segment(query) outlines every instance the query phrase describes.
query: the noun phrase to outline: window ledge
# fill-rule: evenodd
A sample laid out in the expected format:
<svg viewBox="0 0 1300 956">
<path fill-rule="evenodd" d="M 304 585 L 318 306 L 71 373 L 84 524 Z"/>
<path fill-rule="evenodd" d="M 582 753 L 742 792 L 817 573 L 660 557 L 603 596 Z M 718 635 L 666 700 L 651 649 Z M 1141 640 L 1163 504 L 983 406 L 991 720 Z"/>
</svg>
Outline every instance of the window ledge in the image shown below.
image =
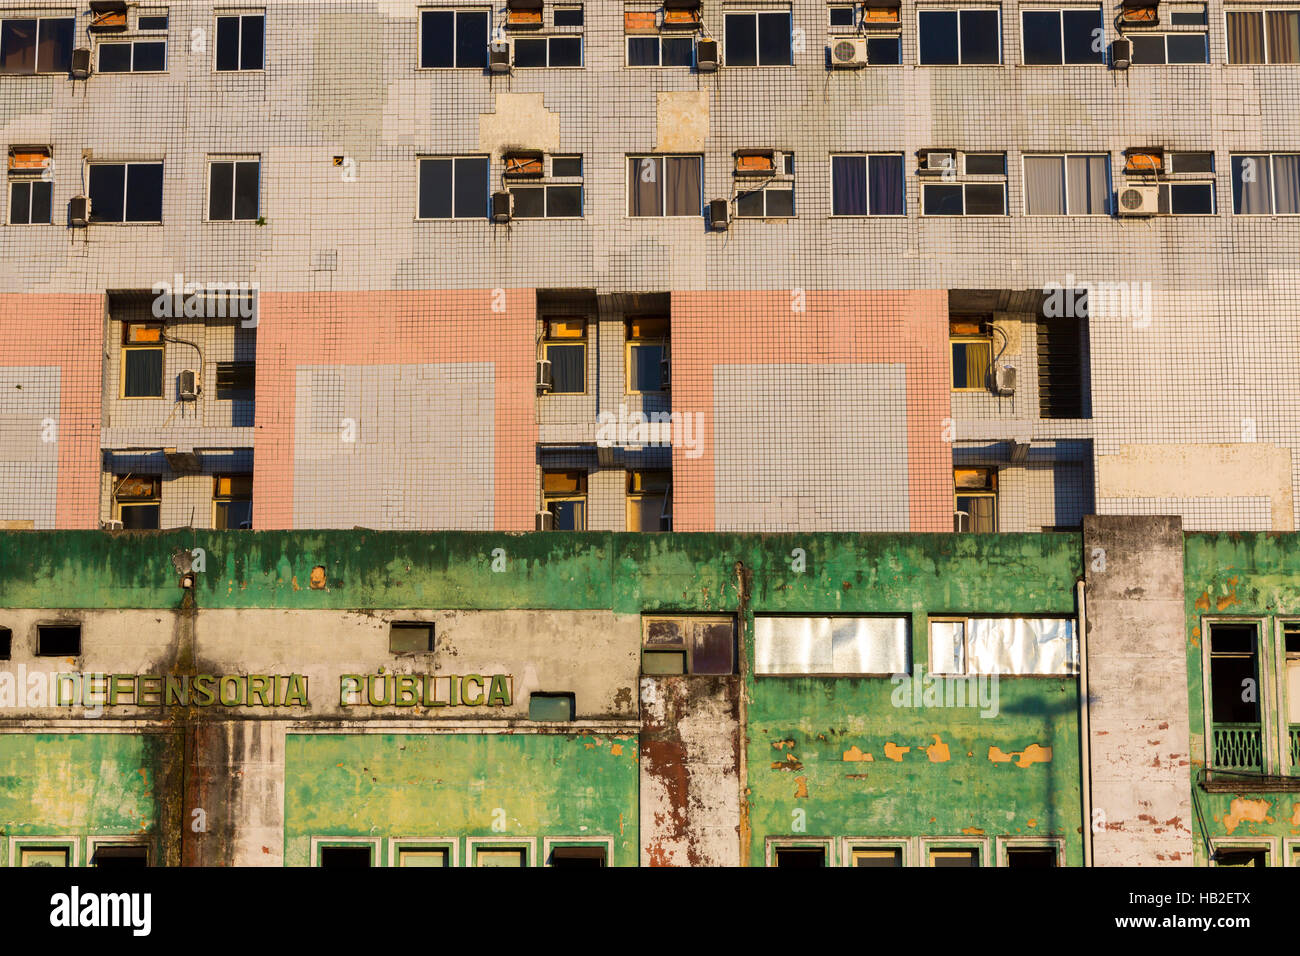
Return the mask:
<svg viewBox="0 0 1300 956">
<path fill-rule="evenodd" d="M 1209 793 L 1253 793 L 1284 792 L 1300 793 L 1300 777 L 1292 777 L 1281 775 L 1253 772 L 1217 770 L 1210 769 L 1201 771 L 1198 783 L 1203 790 Z"/>
</svg>

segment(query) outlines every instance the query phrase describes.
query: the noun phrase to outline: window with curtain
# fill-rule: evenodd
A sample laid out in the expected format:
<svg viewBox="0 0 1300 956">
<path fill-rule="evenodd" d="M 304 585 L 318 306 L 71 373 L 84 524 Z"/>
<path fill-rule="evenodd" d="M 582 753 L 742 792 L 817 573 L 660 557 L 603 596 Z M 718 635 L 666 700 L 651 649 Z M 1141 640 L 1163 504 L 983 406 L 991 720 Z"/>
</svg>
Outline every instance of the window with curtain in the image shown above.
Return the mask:
<svg viewBox="0 0 1300 956">
<path fill-rule="evenodd" d="M 1109 215 L 1110 209 L 1109 156 L 1101 155 L 1047 155 L 1025 156 L 1024 161 L 1026 214 L 1034 216 L 1071 215 Z"/>
<path fill-rule="evenodd" d="M 552 382 L 551 394 L 585 394 L 585 366 L 586 358 L 585 339 L 586 321 L 580 318 L 546 319 L 545 328 L 545 358 L 551 362 Z"/>
<path fill-rule="evenodd" d="M 677 156 L 653 155 L 649 156 L 633 156 L 628 158 L 628 215 L 634 217 L 690 217 L 703 215 L 702 173 L 702 156 Z"/>
<path fill-rule="evenodd" d="M 1234 215 L 1300 215 L 1300 154 L 1256 154 L 1252 155 L 1233 155 L 1232 162 L 1233 199 Z"/>
<path fill-rule="evenodd" d="M 66 73 L 70 69 L 75 30 L 73 17 L 60 18 L 16 18 L 0 20 L 0 74 Z"/>
<path fill-rule="evenodd" d="M 1226 38 L 1229 64 L 1300 64 L 1300 10 L 1229 10 L 1226 14 Z"/>
<path fill-rule="evenodd" d="M 875 154 L 831 156 L 832 214 L 838 216 L 901 216 L 905 214 L 903 158 L 901 154 Z"/>
</svg>

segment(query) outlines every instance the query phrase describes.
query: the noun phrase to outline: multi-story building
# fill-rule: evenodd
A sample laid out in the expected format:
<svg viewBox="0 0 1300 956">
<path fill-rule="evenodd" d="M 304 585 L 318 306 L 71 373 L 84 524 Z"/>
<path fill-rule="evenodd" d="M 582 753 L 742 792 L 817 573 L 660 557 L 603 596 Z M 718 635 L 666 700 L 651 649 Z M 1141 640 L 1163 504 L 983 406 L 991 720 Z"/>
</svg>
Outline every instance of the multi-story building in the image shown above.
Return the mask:
<svg viewBox="0 0 1300 956">
<path fill-rule="evenodd" d="M 1296 530 L 1294 265 L 1300 252 L 1300 143 L 1289 107 L 1300 75 L 1300 3 L 1220 2 L 719 2 L 288 2 L 247 5 L 30 0 L 0 10 L 0 143 L 9 153 L 0 240 L 0 519 L 17 528 L 291 528 L 691 530 L 1026 531 L 1076 528 L 1088 513 L 1177 513 L 1191 530 Z"/>
</svg>

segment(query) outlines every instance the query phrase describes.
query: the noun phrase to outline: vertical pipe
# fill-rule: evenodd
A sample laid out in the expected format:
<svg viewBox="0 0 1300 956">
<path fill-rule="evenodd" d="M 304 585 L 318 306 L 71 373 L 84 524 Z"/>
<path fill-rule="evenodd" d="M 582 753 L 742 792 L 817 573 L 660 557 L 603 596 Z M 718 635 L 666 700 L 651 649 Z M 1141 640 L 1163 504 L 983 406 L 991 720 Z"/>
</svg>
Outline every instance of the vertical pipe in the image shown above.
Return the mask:
<svg viewBox="0 0 1300 956">
<path fill-rule="evenodd" d="M 1081 796 L 1083 819 L 1083 837 L 1084 867 L 1091 867 L 1093 863 L 1092 796 L 1091 780 L 1089 699 L 1087 637 L 1087 619 L 1085 597 L 1085 580 L 1081 577 L 1076 583 L 1077 613 L 1077 626 L 1079 638 L 1079 710 L 1081 753 Z"/>
</svg>

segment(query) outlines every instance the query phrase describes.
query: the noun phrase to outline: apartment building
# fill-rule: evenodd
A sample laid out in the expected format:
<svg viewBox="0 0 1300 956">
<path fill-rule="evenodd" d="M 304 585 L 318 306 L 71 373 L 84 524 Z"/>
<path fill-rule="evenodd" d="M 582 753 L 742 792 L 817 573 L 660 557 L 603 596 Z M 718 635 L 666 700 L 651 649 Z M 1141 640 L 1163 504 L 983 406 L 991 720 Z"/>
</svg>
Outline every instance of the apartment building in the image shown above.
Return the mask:
<svg viewBox="0 0 1300 956">
<path fill-rule="evenodd" d="M 655 531 L 1032 531 L 1078 529 L 1084 514 L 1178 514 L 1189 530 L 1296 530 L 1294 263 L 1300 250 L 1300 148 L 1289 108 L 1300 72 L 1300 4 L 1254 0 L 1136 3 L 665 0 L 661 2 L 271 2 L 249 5 L 33 0 L 0 8 L 0 144 L 8 158 L 0 224 L 0 520 L 17 529 L 316 528 Z"/>
</svg>

